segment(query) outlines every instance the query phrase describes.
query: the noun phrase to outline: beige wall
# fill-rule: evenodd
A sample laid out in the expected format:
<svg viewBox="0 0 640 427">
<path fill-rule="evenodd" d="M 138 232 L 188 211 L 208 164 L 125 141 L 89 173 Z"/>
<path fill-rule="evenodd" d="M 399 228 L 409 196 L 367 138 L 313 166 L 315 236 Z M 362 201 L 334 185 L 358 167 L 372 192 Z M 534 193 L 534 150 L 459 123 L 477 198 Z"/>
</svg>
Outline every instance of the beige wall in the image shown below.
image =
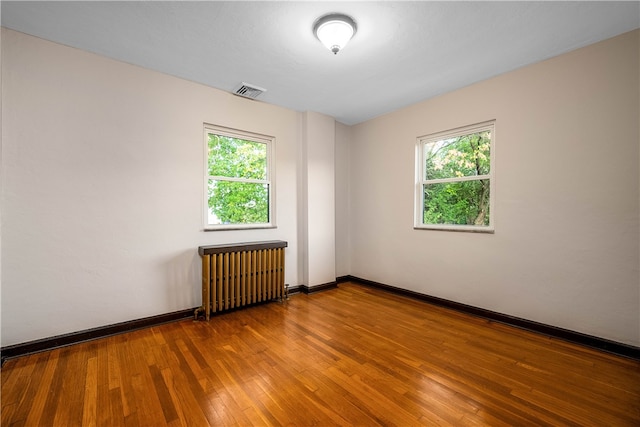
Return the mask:
<svg viewBox="0 0 640 427">
<path fill-rule="evenodd" d="M 302 113 L 243 99 L 214 89 L 3 29 L 2 34 L 2 346 L 189 308 L 200 304 L 198 245 L 272 239 L 288 240 L 286 282 L 298 286 L 308 276 L 309 238 L 316 238 L 318 272 L 352 275 L 621 342 L 640 345 L 640 264 L 639 35 L 637 31 L 488 80 L 353 127 L 335 123 L 335 146 L 321 149 L 323 169 L 314 171 L 316 177 L 332 171 L 334 180 L 314 189 L 335 202 L 335 213 L 326 223 L 335 247 L 329 248 L 310 229 L 312 220 L 302 200 L 309 197 L 307 164 L 317 158 L 303 145 L 331 132 L 331 121 L 311 113 L 323 130 L 310 131 Z M 494 235 L 413 230 L 414 145 L 417 136 L 496 118 L 496 231 Z M 276 136 L 277 230 L 202 232 L 204 150 L 202 128 L 204 122 Z"/>
<path fill-rule="evenodd" d="M 349 226 L 349 207 L 350 203 L 349 196 L 349 144 L 351 137 L 351 127 L 336 121 L 335 154 L 335 236 L 336 276 L 339 277 L 349 275 L 351 270 L 350 265 Z"/>
<path fill-rule="evenodd" d="M 2 346 L 200 306 L 200 270 L 197 246 L 230 242 L 279 239 L 288 241 L 286 282 L 297 286 L 297 181 L 300 113 L 239 97 L 221 91 L 18 33 L 2 28 L 2 174 L 4 181 L 2 204 Z M 203 232 L 203 122 L 276 136 L 277 229 Z"/>
<path fill-rule="evenodd" d="M 301 150 L 304 154 L 299 168 L 303 176 L 300 197 L 300 203 L 303 207 L 298 220 L 302 225 L 301 250 L 299 257 L 303 264 L 303 274 L 301 284 L 311 287 L 334 282 L 336 277 L 335 232 L 335 120 L 331 117 L 316 112 L 304 112 L 302 116 L 302 125 L 303 133 L 301 141 Z"/>
<path fill-rule="evenodd" d="M 639 31 L 635 31 L 459 90 L 353 127 L 350 149 L 350 197 L 351 275 L 523 318 L 634 345 L 640 344 L 639 210 Z M 496 202 L 495 207 L 495 234 L 413 230 L 414 147 L 415 137 L 496 118 L 495 155 Z"/>
</svg>

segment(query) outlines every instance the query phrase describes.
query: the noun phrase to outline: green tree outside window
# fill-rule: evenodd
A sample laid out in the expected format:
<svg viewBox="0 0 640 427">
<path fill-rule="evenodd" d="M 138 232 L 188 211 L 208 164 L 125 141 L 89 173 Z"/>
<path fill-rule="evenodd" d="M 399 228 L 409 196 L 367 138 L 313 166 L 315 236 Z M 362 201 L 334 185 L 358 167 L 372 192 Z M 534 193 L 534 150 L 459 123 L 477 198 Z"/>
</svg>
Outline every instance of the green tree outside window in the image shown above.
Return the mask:
<svg viewBox="0 0 640 427">
<path fill-rule="evenodd" d="M 476 131 L 437 138 L 423 138 L 419 144 L 421 167 L 421 225 L 427 225 L 487 227 L 491 226 L 491 153 L 493 124 L 483 126 Z"/>
<path fill-rule="evenodd" d="M 209 223 L 226 225 L 243 224 L 265 224 L 270 222 L 270 199 L 271 185 L 269 179 L 269 148 L 268 143 L 249 140 L 213 133 L 208 133 L 208 179 L 207 196 L 209 211 Z"/>
</svg>

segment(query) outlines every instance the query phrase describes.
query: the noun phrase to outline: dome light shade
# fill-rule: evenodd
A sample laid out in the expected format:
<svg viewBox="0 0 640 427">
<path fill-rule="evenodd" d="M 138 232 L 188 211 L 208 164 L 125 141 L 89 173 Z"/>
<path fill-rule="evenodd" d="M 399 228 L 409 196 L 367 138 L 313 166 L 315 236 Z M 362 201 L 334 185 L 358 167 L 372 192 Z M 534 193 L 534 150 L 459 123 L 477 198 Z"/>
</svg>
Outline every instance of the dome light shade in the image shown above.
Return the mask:
<svg viewBox="0 0 640 427">
<path fill-rule="evenodd" d="M 342 50 L 356 32 L 357 28 L 354 20 L 346 15 L 338 14 L 329 14 L 318 19 L 314 25 L 314 33 L 319 40 L 330 50 L 335 54 Z"/>
</svg>

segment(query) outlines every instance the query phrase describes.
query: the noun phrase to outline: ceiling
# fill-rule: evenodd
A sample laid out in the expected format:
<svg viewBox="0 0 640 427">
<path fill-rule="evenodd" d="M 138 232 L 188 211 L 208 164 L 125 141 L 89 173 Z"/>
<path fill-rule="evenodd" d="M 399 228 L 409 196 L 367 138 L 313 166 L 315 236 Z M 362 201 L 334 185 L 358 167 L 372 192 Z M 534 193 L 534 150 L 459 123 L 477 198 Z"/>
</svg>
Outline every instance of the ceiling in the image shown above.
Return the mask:
<svg viewBox="0 0 640 427">
<path fill-rule="evenodd" d="M 288 1 L 284 2 L 208 1 L 186 2 L 126 1 L 55 2 L 1 1 L 1 26 L 231 92 L 243 81 L 267 89 L 255 102 L 266 102 L 299 111 L 313 111 L 329 115 L 346 124 L 355 124 L 481 80 L 585 46 L 640 27 L 640 2 L 446 2 L 424 1 L 346 2 Z M 317 18 L 329 12 L 341 12 L 353 17 L 359 27 L 356 36 L 335 56 L 314 37 L 311 27 Z"/>
</svg>

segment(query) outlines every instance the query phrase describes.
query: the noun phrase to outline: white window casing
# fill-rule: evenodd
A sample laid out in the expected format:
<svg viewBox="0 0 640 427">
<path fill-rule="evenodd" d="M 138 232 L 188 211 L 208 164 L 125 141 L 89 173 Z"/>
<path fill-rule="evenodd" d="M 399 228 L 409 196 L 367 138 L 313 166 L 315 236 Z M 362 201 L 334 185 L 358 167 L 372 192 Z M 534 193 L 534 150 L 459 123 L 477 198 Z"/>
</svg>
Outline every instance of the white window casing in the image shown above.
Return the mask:
<svg viewBox="0 0 640 427">
<path fill-rule="evenodd" d="M 414 228 L 418 229 L 493 233 L 495 229 L 494 221 L 495 217 L 495 142 L 496 138 L 495 127 L 495 120 L 492 120 L 476 124 L 417 137 L 415 152 L 416 163 L 415 168 L 416 172 L 414 198 Z M 450 184 L 482 180 L 489 180 L 488 224 L 479 225 L 469 224 L 435 223 L 425 223 L 425 187 L 436 184 Z M 489 171 L 485 174 L 450 176 L 438 178 L 428 178 L 426 171 L 426 146 L 445 142 L 458 137 L 480 133 L 486 131 L 490 132 Z"/>
<path fill-rule="evenodd" d="M 275 148 L 275 137 L 208 124 L 204 124 L 204 163 L 203 168 L 204 172 L 203 189 L 203 221 L 204 231 L 249 229 L 276 228 L 275 214 L 275 158 L 274 154 Z M 252 222 L 218 223 L 211 223 L 212 216 L 217 219 L 209 207 L 209 186 L 212 181 L 221 181 L 252 184 L 263 184 L 268 190 L 268 212 L 266 221 Z M 264 179 L 259 178 L 217 175 L 209 175 L 209 138 L 210 134 L 266 145 L 266 169 Z"/>
</svg>

